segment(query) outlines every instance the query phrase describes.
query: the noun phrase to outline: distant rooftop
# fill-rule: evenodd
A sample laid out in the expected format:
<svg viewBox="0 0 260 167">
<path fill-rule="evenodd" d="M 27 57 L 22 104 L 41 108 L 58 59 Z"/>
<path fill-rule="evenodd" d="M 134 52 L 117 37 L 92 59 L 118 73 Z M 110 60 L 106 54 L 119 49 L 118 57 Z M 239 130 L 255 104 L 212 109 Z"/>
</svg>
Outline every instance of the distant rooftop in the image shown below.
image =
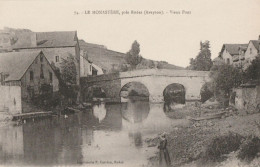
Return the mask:
<svg viewBox="0 0 260 167">
<path fill-rule="evenodd" d="M 234 55 L 238 55 L 239 53 L 239 48 L 242 47 L 243 47 L 243 48 L 248 46 L 248 44 L 224 44 L 222 48 L 221 52 L 223 52 L 225 48 L 232 56 Z"/>
<path fill-rule="evenodd" d="M 77 43 L 77 32 L 75 31 L 65 31 L 45 32 L 32 32 L 28 31 L 22 32 L 16 31 L 18 32 L 9 31 L 11 32 L 6 31 L 2 31 L 1 33 L 0 31 L 0 35 L 3 34 L 10 33 L 10 39 L 14 38 L 15 40 L 11 47 L 14 49 L 36 48 L 55 47 L 68 47 L 75 46 Z"/>
</svg>

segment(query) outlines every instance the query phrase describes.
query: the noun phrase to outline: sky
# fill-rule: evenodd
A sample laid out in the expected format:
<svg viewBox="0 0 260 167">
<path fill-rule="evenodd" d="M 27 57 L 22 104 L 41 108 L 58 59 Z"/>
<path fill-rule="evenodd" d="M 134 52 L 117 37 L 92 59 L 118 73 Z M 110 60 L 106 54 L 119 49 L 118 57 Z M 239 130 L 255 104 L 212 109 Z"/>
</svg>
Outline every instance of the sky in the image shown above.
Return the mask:
<svg viewBox="0 0 260 167">
<path fill-rule="evenodd" d="M 78 0 L 34 0 L 23 1 L 13 0 L 0 0 L 0 30 L 5 27 L 20 28 L 25 28 L 36 32 L 49 31 L 77 31 L 79 39 L 84 39 L 86 42 L 104 45 L 109 49 L 125 53 L 129 51 L 134 40 L 136 40 L 140 43 L 141 55 L 145 58 L 154 60 L 165 61 L 176 65 L 185 67 L 189 64 L 190 58 L 195 58 L 199 52 L 200 46 L 200 41 L 209 40 L 211 45 L 212 58 L 217 57 L 224 43 L 248 43 L 250 40 L 257 39 L 260 34 L 260 0 L 179 0 L 86 0 L 82 1 Z M 87 11 L 105 10 L 134 11 L 163 11 L 164 15 L 155 15 L 133 14 L 126 15 L 100 14 L 81 14 L 75 15 L 75 11 L 80 12 Z M 170 11 L 181 11 L 190 11 L 192 14 L 171 14 Z"/>
</svg>

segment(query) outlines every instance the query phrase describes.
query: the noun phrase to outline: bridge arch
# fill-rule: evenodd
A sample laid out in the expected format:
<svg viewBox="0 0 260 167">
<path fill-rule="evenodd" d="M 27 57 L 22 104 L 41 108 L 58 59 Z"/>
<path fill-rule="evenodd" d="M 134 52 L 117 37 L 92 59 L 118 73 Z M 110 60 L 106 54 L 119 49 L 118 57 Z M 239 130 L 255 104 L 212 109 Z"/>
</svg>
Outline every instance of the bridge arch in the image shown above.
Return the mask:
<svg viewBox="0 0 260 167">
<path fill-rule="evenodd" d="M 87 88 L 86 86 L 82 92 L 82 95 L 83 101 L 92 101 L 94 97 L 95 98 L 106 98 L 107 95 L 106 94 L 103 88 L 98 86 L 94 86 L 96 85 L 88 87 Z"/>
<path fill-rule="evenodd" d="M 168 85 L 167 85 L 163 91 L 163 98 L 165 103 L 170 103 L 172 102 L 181 104 L 185 104 L 186 91 L 185 86 L 180 83 L 172 83 Z"/>
<path fill-rule="evenodd" d="M 122 98 L 120 99 L 125 98 L 136 97 L 140 97 L 147 98 L 148 101 L 149 99 L 150 93 L 147 87 L 147 86 L 140 82 L 136 81 L 132 81 L 127 83 L 122 86 L 120 92 L 119 91 L 119 96 Z"/>
</svg>

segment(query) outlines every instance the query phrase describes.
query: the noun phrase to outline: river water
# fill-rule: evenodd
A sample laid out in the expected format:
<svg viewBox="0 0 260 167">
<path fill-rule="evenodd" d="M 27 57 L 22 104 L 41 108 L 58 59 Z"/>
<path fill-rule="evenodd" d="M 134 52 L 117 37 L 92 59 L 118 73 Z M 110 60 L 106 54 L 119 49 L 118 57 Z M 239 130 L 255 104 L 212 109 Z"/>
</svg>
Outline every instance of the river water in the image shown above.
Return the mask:
<svg viewBox="0 0 260 167">
<path fill-rule="evenodd" d="M 148 147 L 144 139 L 154 137 L 159 133 L 170 130 L 173 126 L 177 125 L 180 120 L 174 120 L 167 117 L 163 110 L 163 104 L 151 104 L 148 102 L 137 101 L 118 104 L 102 104 L 94 106 L 92 110 L 87 110 L 83 112 L 67 115 L 55 116 L 48 118 L 32 121 L 28 121 L 21 125 L 6 125 L 0 127 L 0 164 L 5 165 L 45 165 L 49 166 L 56 165 L 63 165 L 110 166 L 142 166 L 148 163 L 148 157 L 154 155 L 157 150 L 157 147 Z"/>
</svg>

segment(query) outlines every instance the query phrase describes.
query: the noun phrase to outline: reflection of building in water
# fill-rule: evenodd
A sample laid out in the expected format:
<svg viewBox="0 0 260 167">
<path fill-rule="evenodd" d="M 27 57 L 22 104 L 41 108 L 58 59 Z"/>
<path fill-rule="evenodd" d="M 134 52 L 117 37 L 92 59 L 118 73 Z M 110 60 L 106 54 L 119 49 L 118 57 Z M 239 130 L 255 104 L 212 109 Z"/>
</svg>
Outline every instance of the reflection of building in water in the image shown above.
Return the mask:
<svg viewBox="0 0 260 167">
<path fill-rule="evenodd" d="M 106 110 L 105 105 L 106 104 L 102 103 L 99 105 L 94 105 L 93 108 L 93 114 L 97 119 L 98 117 L 99 123 L 106 117 Z"/>
<path fill-rule="evenodd" d="M 23 127 L 21 126 L 13 127 L 11 124 L 10 126 L 2 127 L 1 126 L 0 133 L 0 162 L 1 164 L 6 163 L 13 163 L 22 159 L 24 154 L 23 137 Z"/>
<path fill-rule="evenodd" d="M 68 118 L 60 117 L 59 120 L 59 126 L 57 127 L 57 131 L 59 131 L 60 135 L 61 141 L 60 145 L 63 146 L 59 149 L 61 150 L 58 156 L 58 164 L 68 165 L 77 164 L 77 163 L 82 161 L 82 151 L 81 147 L 82 143 L 82 131 L 81 124 L 84 122 L 82 115 L 76 114 L 72 114 L 74 115 L 69 115 Z"/>
<path fill-rule="evenodd" d="M 59 141 L 63 138 L 58 134 L 60 133 L 55 133 L 54 122 L 50 119 L 43 119 L 45 120 L 40 120 L 36 122 L 27 122 L 27 123 L 23 125 L 24 150 L 24 160 L 27 164 L 34 165 L 51 165 L 56 164 L 57 160 L 56 158 L 58 154 L 59 148 L 61 142 Z"/>
<path fill-rule="evenodd" d="M 150 106 L 149 102 L 145 101 L 134 101 L 136 102 L 131 102 L 123 103 L 122 106 L 121 111 L 122 109 L 122 115 L 124 119 L 132 123 L 139 123 L 146 119 L 148 116 L 150 108 Z"/>
</svg>

